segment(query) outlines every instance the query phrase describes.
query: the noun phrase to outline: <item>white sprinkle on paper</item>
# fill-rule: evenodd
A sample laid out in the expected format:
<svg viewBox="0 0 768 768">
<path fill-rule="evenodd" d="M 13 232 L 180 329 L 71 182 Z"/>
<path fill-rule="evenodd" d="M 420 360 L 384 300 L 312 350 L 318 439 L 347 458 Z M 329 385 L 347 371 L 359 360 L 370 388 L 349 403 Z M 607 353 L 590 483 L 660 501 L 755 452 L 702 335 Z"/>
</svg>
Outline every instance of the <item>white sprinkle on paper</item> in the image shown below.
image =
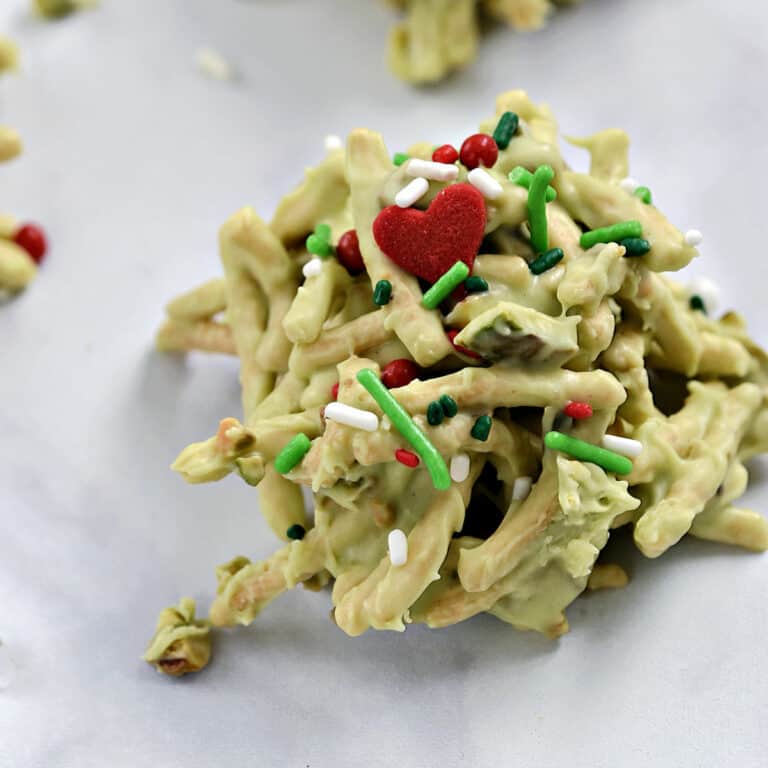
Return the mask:
<svg viewBox="0 0 768 768">
<path fill-rule="evenodd" d="M 476 188 L 488 199 L 495 200 L 503 194 L 503 189 L 500 183 L 490 175 L 487 171 L 482 168 L 478 167 L 468 173 L 467 180 Z"/>
<path fill-rule="evenodd" d="M 411 206 L 421 198 L 429 190 L 429 183 L 425 178 L 419 177 L 412 181 L 398 192 L 395 197 L 395 202 L 398 207 L 407 208 Z"/>
<path fill-rule="evenodd" d="M 441 163 L 433 161 L 427 161 L 415 158 L 408 160 L 405 169 L 407 174 L 414 177 L 421 177 L 438 181 L 450 181 L 456 179 L 458 175 L 458 167 L 454 164 Z"/>
<path fill-rule="evenodd" d="M 639 456 L 643 449 L 643 445 L 640 441 L 624 437 L 608 434 L 602 438 L 602 446 L 607 449 L 628 457 L 633 458 Z"/>
<path fill-rule="evenodd" d="M 379 425 L 379 421 L 378 417 L 375 413 L 350 406 L 336 401 L 328 404 L 325 408 L 324 414 L 326 419 L 367 431 L 372 432 L 377 430 Z"/>
<path fill-rule="evenodd" d="M 196 59 L 197 65 L 200 71 L 212 78 L 223 81 L 232 79 L 233 75 L 233 70 L 230 64 L 221 54 L 214 50 L 209 48 L 199 48 L 196 53 Z"/>
<path fill-rule="evenodd" d="M 513 486 L 513 492 L 512 496 L 513 500 L 523 500 L 529 495 L 532 485 L 532 478 L 528 476 L 523 476 L 515 479 Z"/>
<path fill-rule="evenodd" d="M 392 566 L 402 566 L 407 562 L 408 556 L 408 542 L 405 533 L 399 529 L 394 529 L 388 535 L 388 544 L 389 556 Z"/>
<path fill-rule="evenodd" d="M 686 244 L 693 247 L 697 247 L 702 243 L 703 239 L 703 235 L 699 230 L 695 229 L 690 229 L 685 233 L 684 238 Z"/>
<path fill-rule="evenodd" d="M 339 136 L 335 135 L 327 135 L 324 140 L 324 147 L 327 152 L 343 148 L 343 141 Z"/>
<path fill-rule="evenodd" d="M 459 483 L 467 479 L 470 469 L 470 457 L 465 453 L 458 453 L 451 459 L 450 468 L 450 476 L 453 481 Z"/>
<path fill-rule="evenodd" d="M 322 261 L 319 257 L 314 257 L 307 262 L 302 268 L 302 272 L 305 278 L 317 276 L 322 272 Z"/>
</svg>

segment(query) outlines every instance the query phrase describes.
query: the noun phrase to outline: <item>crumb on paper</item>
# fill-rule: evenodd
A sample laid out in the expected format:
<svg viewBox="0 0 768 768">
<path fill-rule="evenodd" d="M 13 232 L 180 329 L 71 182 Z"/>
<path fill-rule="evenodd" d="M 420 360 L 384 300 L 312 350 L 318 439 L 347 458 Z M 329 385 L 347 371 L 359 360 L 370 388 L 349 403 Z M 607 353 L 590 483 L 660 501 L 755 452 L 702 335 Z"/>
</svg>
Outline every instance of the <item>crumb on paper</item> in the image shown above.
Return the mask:
<svg viewBox="0 0 768 768">
<path fill-rule="evenodd" d="M 195 619 L 195 601 L 189 598 L 183 598 L 177 606 L 164 609 L 159 616 L 155 634 L 142 658 L 155 667 L 158 672 L 172 676 L 179 676 L 200 670 L 206 666 L 210 658 L 211 649 L 210 622 Z"/>
<path fill-rule="evenodd" d="M 198 68 L 202 73 L 214 79 L 222 81 L 232 80 L 234 76 L 234 72 L 232 66 L 223 55 L 211 48 L 204 47 L 197 50 L 195 57 Z"/>
<path fill-rule="evenodd" d="M 596 564 L 588 580 L 587 588 L 591 591 L 606 589 L 616 589 L 625 587 L 628 583 L 629 579 L 628 575 L 622 567 L 616 564 Z"/>
<path fill-rule="evenodd" d="M 0 35 L 0 73 L 7 72 L 11 72 L 17 70 L 19 65 L 19 52 L 18 47 L 15 42 L 8 38 Z"/>
<path fill-rule="evenodd" d="M 55 19 L 64 17 L 77 11 L 95 7 L 100 0 L 32 0 L 32 6 L 34 11 L 40 16 L 47 19 Z"/>
</svg>

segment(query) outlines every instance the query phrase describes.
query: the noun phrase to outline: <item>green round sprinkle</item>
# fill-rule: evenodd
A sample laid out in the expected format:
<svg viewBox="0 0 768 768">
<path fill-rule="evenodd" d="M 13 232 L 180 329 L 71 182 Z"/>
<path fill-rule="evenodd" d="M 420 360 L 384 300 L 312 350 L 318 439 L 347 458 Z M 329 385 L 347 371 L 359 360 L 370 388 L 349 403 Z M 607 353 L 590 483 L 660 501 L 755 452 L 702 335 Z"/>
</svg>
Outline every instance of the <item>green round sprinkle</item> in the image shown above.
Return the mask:
<svg viewBox="0 0 768 768">
<path fill-rule="evenodd" d="M 386 280 L 379 280 L 374 287 L 373 300 L 376 305 L 381 306 L 388 304 L 391 298 L 392 288 L 390 281 Z"/>
<path fill-rule="evenodd" d="M 599 243 L 619 242 L 624 239 L 631 238 L 642 238 L 642 227 L 639 221 L 631 220 L 616 223 L 610 226 L 596 229 L 583 233 L 580 239 L 580 246 L 586 250 Z"/>
<path fill-rule="evenodd" d="M 428 309 L 434 309 L 445 299 L 449 296 L 451 292 L 467 278 L 469 274 L 469 267 L 462 261 L 458 261 L 434 283 L 422 297 L 422 305 Z"/>
<path fill-rule="evenodd" d="M 626 251 L 625 256 L 629 257 L 640 256 L 646 253 L 650 250 L 650 243 L 646 240 L 642 238 L 631 237 L 619 241 L 619 244 L 625 247 Z"/>
<path fill-rule="evenodd" d="M 455 400 L 450 396 L 446 394 L 440 395 L 439 402 L 441 407 L 446 417 L 450 418 L 454 416 L 458 413 L 458 406 Z"/>
<path fill-rule="evenodd" d="M 548 235 L 546 213 L 546 188 L 554 176 L 554 170 L 548 165 L 541 165 L 535 171 L 529 187 L 527 204 L 530 233 L 530 241 L 535 252 L 542 253 L 548 250 Z"/>
<path fill-rule="evenodd" d="M 315 229 L 315 233 L 318 237 L 327 242 L 330 242 L 331 234 L 331 229 L 330 225 L 323 223 L 317 225 Z"/>
<path fill-rule="evenodd" d="M 464 285 L 467 291 L 472 292 L 483 292 L 488 290 L 488 283 L 484 278 L 477 276 L 470 276 L 465 280 Z"/>
<path fill-rule="evenodd" d="M 357 380 L 370 394 L 395 427 L 411 445 L 424 463 L 428 470 L 435 488 L 439 490 L 447 490 L 451 485 L 451 480 L 448 468 L 444 460 L 433 444 L 427 438 L 400 403 L 390 393 L 373 370 L 364 367 L 356 375 Z"/>
<path fill-rule="evenodd" d="M 430 425 L 436 426 L 442 423 L 444 416 L 443 408 L 439 401 L 431 401 L 427 408 L 427 420 Z"/>
<path fill-rule="evenodd" d="M 697 295 L 692 295 L 689 300 L 689 305 L 692 310 L 704 312 L 702 313 L 707 314 L 705 303 L 701 297 Z"/>
<path fill-rule="evenodd" d="M 398 152 L 394 154 L 392 161 L 395 166 L 400 166 L 406 162 L 409 158 L 409 154 Z"/>
<path fill-rule="evenodd" d="M 639 186 L 633 192 L 634 196 L 638 197 L 643 203 L 648 204 L 652 204 L 652 197 L 650 189 L 646 186 Z"/>
<path fill-rule="evenodd" d="M 306 240 L 306 247 L 309 253 L 325 258 L 333 254 L 333 248 L 328 241 L 315 234 L 310 234 Z"/>
<path fill-rule="evenodd" d="M 486 441 L 488 438 L 492 424 L 492 420 L 490 416 L 486 415 L 482 415 L 476 420 L 470 432 L 472 438 L 482 441 Z"/>
<path fill-rule="evenodd" d="M 632 471 L 633 465 L 630 459 L 614 452 L 556 431 L 550 431 L 545 435 L 544 442 L 548 448 L 565 453 L 577 459 L 596 464 L 607 471 L 623 475 L 628 474 Z"/>
<path fill-rule="evenodd" d="M 514 183 L 528 190 L 534 175 L 525 168 L 521 166 L 516 166 L 508 175 L 508 179 Z M 547 185 L 546 196 L 546 202 L 551 202 L 557 197 L 556 190 L 552 187 Z"/>
<path fill-rule="evenodd" d="M 308 436 L 303 433 L 299 433 L 287 443 L 283 449 L 279 452 L 274 461 L 275 468 L 279 473 L 284 474 L 290 472 L 303 458 L 310 448 L 311 442 Z"/>
<path fill-rule="evenodd" d="M 513 112 L 507 111 L 502 114 L 492 135 L 499 149 L 506 150 L 512 138 L 518 129 L 519 123 L 519 118 L 517 114 Z"/>
<path fill-rule="evenodd" d="M 563 259 L 564 254 L 561 248 L 554 248 L 545 252 L 529 263 L 529 269 L 533 274 L 538 275 L 552 268 Z"/>
<path fill-rule="evenodd" d="M 305 529 L 302 525 L 298 524 L 293 524 L 287 529 L 286 534 L 287 537 L 292 540 L 299 540 L 303 539 L 306 533 Z"/>
</svg>

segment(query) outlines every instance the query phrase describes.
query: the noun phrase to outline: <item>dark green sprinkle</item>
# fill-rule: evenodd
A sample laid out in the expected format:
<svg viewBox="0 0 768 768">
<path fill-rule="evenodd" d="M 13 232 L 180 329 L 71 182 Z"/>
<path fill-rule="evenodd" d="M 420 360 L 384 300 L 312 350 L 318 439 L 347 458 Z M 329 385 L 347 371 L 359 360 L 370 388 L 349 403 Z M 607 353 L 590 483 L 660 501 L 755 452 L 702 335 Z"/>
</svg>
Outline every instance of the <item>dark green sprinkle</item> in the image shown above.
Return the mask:
<svg viewBox="0 0 768 768">
<path fill-rule="evenodd" d="M 427 420 L 430 425 L 436 426 L 443 422 L 444 415 L 442 405 L 437 401 L 431 401 L 427 408 Z"/>
<path fill-rule="evenodd" d="M 388 304 L 391 298 L 392 286 L 388 280 L 381 280 L 376 283 L 373 294 L 373 300 L 376 305 L 381 306 Z"/>
<path fill-rule="evenodd" d="M 651 192 L 649 188 L 645 186 L 639 186 L 633 191 L 634 196 L 638 197 L 643 203 L 648 204 L 652 204 L 652 197 Z"/>
<path fill-rule="evenodd" d="M 691 309 L 696 311 L 700 311 L 706 314 L 706 307 L 703 300 L 700 296 L 696 295 L 692 295 L 690 298 L 689 303 Z"/>
<path fill-rule="evenodd" d="M 394 154 L 392 161 L 395 166 L 400 166 L 406 162 L 409 158 L 409 154 L 398 152 Z"/>
<path fill-rule="evenodd" d="M 489 435 L 492 424 L 491 416 L 483 415 L 476 420 L 471 431 L 471 436 L 475 439 L 482 441 L 487 440 Z"/>
<path fill-rule="evenodd" d="M 302 525 L 298 524 L 294 524 L 289 527 L 286 532 L 286 536 L 290 539 L 295 540 L 299 540 L 303 539 L 306 533 L 305 529 Z"/>
<path fill-rule="evenodd" d="M 484 278 L 477 276 L 471 276 L 464 281 L 464 286 L 468 292 L 483 292 L 488 290 L 488 283 Z"/>
<path fill-rule="evenodd" d="M 458 411 L 458 407 L 456 401 L 449 395 L 444 394 L 439 397 L 439 402 L 446 417 L 450 418 L 456 415 Z"/>
<path fill-rule="evenodd" d="M 564 254 L 561 248 L 554 248 L 545 252 L 528 264 L 531 273 L 538 275 L 550 269 L 562 260 Z"/>
<path fill-rule="evenodd" d="M 493 133 L 493 137 L 499 149 L 504 150 L 507 148 L 512 138 L 518 129 L 519 123 L 519 117 L 515 112 L 508 112 L 503 113 Z"/>
<path fill-rule="evenodd" d="M 650 250 L 650 243 L 645 239 L 641 238 L 631 237 L 619 241 L 619 245 L 625 246 L 626 251 L 625 256 L 630 257 L 637 256 L 641 256 Z"/>
</svg>

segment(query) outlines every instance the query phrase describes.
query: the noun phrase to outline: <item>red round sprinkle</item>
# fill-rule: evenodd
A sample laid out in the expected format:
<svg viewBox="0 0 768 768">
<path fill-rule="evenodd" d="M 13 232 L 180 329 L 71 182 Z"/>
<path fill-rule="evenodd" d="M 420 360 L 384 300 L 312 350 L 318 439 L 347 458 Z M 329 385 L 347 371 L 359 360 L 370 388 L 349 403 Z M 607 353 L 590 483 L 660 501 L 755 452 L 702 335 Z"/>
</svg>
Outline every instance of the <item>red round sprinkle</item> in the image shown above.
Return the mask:
<svg viewBox="0 0 768 768">
<path fill-rule="evenodd" d="M 384 385 L 389 389 L 399 388 L 408 384 L 419 375 L 420 371 L 419 366 L 414 362 L 408 359 L 402 358 L 393 360 L 382 369 L 381 375 L 381 379 Z"/>
<path fill-rule="evenodd" d="M 356 274 L 365 271 L 365 266 L 360 251 L 358 237 L 354 229 L 346 232 L 340 237 L 336 247 L 336 255 L 339 262 L 352 274 Z"/>
<path fill-rule="evenodd" d="M 459 158 L 459 154 L 453 146 L 449 144 L 445 144 L 435 149 L 432 155 L 432 161 L 437 162 L 451 164 L 455 163 Z"/>
<path fill-rule="evenodd" d="M 485 134 L 479 133 L 470 136 L 464 141 L 461 147 L 460 154 L 461 161 L 467 168 L 471 170 L 481 165 L 487 168 L 491 167 L 496 163 L 498 156 L 498 147 L 492 136 Z"/>
<path fill-rule="evenodd" d="M 42 229 L 35 224 L 27 223 L 20 227 L 15 234 L 13 239 L 16 244 L 25 249 L 34 262 L 39 264 L 45 255 L 47 248 L 46 238 Z"/>
<path fill-rule="evenodd" d="M 338 398 L 339 386 L 339 382 L 337 382 L 332 386 L 331 391 L 331 400 L 335 402 Z"/>
<path fill-rule="evenodd" d="M 482 356 L 476 352 L 472 350 L 456 344 L 454 342 L 455 337 L 458 335 L 459 331 L 455 329 L 453 329 L 449 331 L 448 330 L 447 335 L 451 343 L 456 350 L 461 353 L 465 355 L 474 359 L 481 359 Z"/>
<path fill-rule="evenodd" d="M 419 463 L 419 457 L 413 452 L 403 449 L 396 449 L 395 454 L 396 460 L 402 464 L 411 468 L 417 467 Z"/>
<path fill-rule="evenodd" d="M 593 410 L 590 404 L 582 402 L 570 401 L 563 409 L 563 413 L 568 417 L 579 420 L 591 417 L 593 414 Z"/>
</svg>

